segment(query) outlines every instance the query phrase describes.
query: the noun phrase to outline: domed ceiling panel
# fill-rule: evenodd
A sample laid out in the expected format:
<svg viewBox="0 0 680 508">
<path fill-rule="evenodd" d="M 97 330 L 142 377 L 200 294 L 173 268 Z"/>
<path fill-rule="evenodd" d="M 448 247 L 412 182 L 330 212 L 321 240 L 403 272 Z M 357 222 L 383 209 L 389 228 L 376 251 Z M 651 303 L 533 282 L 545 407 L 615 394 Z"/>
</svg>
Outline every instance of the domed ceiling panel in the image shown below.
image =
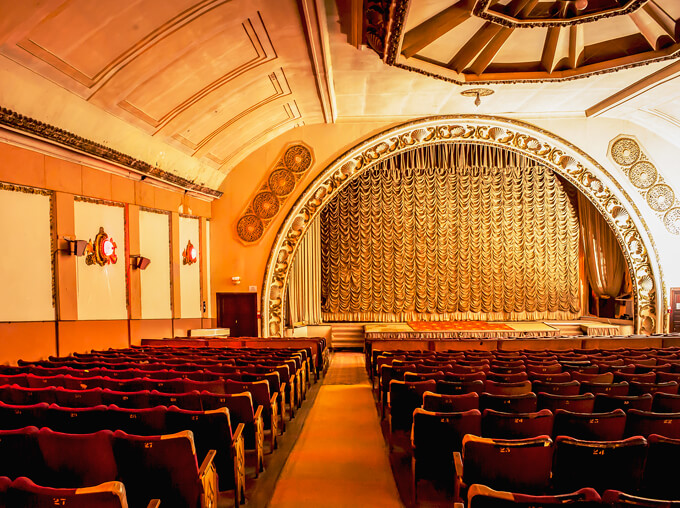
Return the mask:
<svg viewBox="0 0 680 508">
<path fill-rule="evenodd" d="M 678 4 L 677 0 L 457 0 L 368 0 L 366 38 L 368 43 L 388 64 L 456 83 L 478 83 L 568 80 L 680 57 L 680 34 Z"/>
</svg>

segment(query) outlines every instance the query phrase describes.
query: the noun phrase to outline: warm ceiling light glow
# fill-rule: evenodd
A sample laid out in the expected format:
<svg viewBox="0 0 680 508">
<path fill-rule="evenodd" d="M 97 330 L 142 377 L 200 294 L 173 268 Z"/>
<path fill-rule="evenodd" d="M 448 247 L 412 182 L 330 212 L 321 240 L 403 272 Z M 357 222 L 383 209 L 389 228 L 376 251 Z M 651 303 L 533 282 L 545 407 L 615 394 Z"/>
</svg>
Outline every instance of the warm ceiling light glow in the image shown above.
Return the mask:
<svg viewBox="0 0 680 508">
<path fill-rule="evenodd" d="M 576 0 L 575 5 L 575 7 L 579 10 L 583 10 L 588 7 L 588 0 Z"/>
<path fill-rule="evenodd" d="M 106 256 L 111 256 L 114 252 L 113 242 L 111 238 L 107 238 L 103 243 L 103 251 Z"/>
<path fill-rule="evenodd" d="M 191 260 L 195 262 L 197 259 L 197 251 L 195 247 L 193 247 L 190 251 L 190 256 Z"/>
</svg>

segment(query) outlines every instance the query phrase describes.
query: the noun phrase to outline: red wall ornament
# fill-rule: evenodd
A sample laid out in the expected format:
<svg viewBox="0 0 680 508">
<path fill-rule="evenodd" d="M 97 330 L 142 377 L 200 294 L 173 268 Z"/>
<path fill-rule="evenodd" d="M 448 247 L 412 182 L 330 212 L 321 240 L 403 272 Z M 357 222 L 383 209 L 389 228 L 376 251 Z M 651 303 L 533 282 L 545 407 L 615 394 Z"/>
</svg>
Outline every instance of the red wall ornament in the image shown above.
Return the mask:
<svg viewBox="0 0 680 508">
<path fill-rule="evenodd" d="M 183 252 L 182 251 L 183 264 L 188 264 L 189 265 L 193 264 L 197 261 L 198 257 L 198 252 L 196 248 L 192 244 L 189 239 L 187 246 Z"/>
<path fill-rule="evenodd" d="M 116 263 L 118 258 L 116 252 L 117 245 L 113 240 L 104 230 L 101 226 L 98 233 L 95 237 L 94 242 L 90 240 L 86 248 L 86 264 L 89 265 L 97 264 L 103 266 Z"/>
</svg>

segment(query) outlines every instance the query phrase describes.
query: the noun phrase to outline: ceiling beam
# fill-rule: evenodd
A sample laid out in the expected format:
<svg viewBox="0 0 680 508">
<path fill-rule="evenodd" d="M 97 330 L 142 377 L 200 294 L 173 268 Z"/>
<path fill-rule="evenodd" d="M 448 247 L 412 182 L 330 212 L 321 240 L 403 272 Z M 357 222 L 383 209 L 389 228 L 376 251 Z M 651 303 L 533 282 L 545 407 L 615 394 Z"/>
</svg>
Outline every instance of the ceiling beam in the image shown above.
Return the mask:
<svg viewBox="0 0 680 508">
<path fill-rule="evenodd" d="M 557 56 L 558 54 L 557 50 L 559 38 L 560 38 L 561 27 L 557 26 L 553 26 L 548 28 L 545 40 L 541 61 L 541 65 L 548 73 L 552 73 L 556 68 L 558 60 Z"/>
<path fill-rule="evenodd" d="M 350 25 L 349 42 L 358 49 L 361 49 L 363 45 L 363 25 L 364 17 L 363 0 L 350 0 Z"/>
<path fill-rule="evenodd" d="M 650 16 L 649 10 L 641 9 L 631 13 L 628 16 L 635 24 L 645 38 L 652 49 L 655 50 L 661 49 L 665 44 L 672 44 L 675 40 L 673 30 L 669 31 L 667 26 L 664 26 L 663 19 L 657 16 Z"/>
<path fill-rule="evenodd" d="M 658 71 L 623 89 L 591 107 L 585 110 L 586 117 L 596 117 L 658 86 L 670 80 L 680 78 L 680 61 L 677 61 L 672 64 Z"/>
<path fill-rule="evenodd" d="M 584 34 L 583 23 L 569 26 L 569 47 L 568 64 L 571 69 L 576 69 L 582 65 L 584 58 Z"/>
<path fill-rule="evenodd" d="M 479 75 L 483 73 L 500 50 L 514 30 L 514 28 L 504 27 L 493 38 L 480 54 L 470 67 L 470 70 L 475 74 Z"/>
<path fill-rule="evenodd" d="M 486 22 L 481 29 L 476 32 L 469 40 L 448 63 L 446 67 L 461 73 L 484 48 L 504 27 L 490 22 Z"/>
<path fill-rule="evenodd" d="M 472 0 L 460 0 L 460 1 L 435 15 L 407 32 L 403 38 L 402 49 L 402 55 L 409 58 L 466 20 L 471 17 L 471 11 L 474 1 Z"/>
</svg>

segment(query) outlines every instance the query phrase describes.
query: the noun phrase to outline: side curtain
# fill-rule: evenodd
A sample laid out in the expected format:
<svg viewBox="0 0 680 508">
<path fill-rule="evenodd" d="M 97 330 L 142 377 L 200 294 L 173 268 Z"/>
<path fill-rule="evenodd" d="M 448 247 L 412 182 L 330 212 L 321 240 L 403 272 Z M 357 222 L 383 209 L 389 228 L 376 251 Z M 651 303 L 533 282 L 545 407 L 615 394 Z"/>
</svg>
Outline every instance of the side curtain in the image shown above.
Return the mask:
<svg viewBox="0 0 680 508">
<path fill-rule="evenodd" d="M 578 201 L 582 243 L 586 265 L 586 273 L 593 292 L 600 298 L 616 298 L 621 292 L 627 268 L 620 246 L 610 227 L 599 212 L 586 197 L 579 193 Z"/>
<path fill-rule="evenodd" d="M 288 324 L 293 325 L 301 325 L 320 324 L 322 320 L 321 305 L 321 244 L 320 219 L 317 217 L 308 229 L 301 241 L 294 259 L 291 265 L 287 286 Z"/>
<path fill-rule="evenodd" d="M 322 211 L 322 293 L 324 321 L 481 320 L 501 320 L 575 319 L 580 316 L 579 227 L 576 210 L 553 171 L 513 152 L 480 145 L 450 144 L 416 149 L 394 157 L 370 169 L 349 183 Z"/>
</svg>

